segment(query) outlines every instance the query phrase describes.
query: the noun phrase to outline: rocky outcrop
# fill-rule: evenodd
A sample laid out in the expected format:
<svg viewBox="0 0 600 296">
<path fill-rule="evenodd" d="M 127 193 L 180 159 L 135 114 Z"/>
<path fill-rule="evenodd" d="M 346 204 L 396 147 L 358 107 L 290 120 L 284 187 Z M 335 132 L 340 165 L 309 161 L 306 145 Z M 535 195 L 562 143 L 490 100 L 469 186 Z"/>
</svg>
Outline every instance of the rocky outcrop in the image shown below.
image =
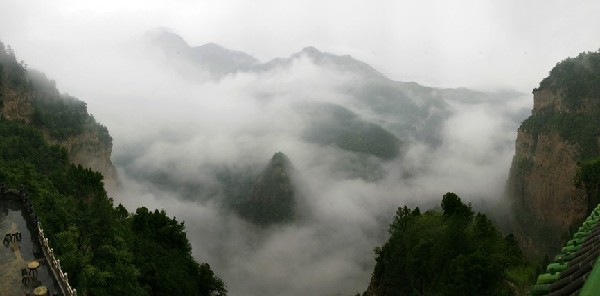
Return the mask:
<svg viewBox="0 0 600 296">
<path fill-rule="evenodd" d="M 571 230 L 583 220 L 596 205 L 591 202 L 584 190 L 576 187 L 575 178 L 580 162 L 598 155 L 600 151 L 597 138 L 600 133 L 600 93 L 593 90 L 600 82 L 594 70 L 589 67 L 589 59 L 599 59 L 599 53 L 589 53 L 559 63 L 534 91 L 534 105 L 531 116 L 523 122 L 518 132 L 514 156 L 507 184 L 507 195 L 512 205 L 514 215 L 513 230 L 523 248 L 525 254 L 533 258 L 556 253 L 571 235 Z"/>
<path fill-rule="evenodd" d="M 55 82 L 49 79 L 42 73 L 35 70 L 26 69 L 23 63 L 18 63 L 13 51 L 5 48 L 0 41 L 0 120 L 16 120 L 36 126 L 41 131 L 48 142 L 63 147 L 67 150 L 71 162 L 99 172 L 103 174 L 106 187 L 109 191 L 119 185 L 116 170 L 111 162 L 112 140 L 106 128 L 95 121 L 94 117 L 87 113 L 86 104 L 73 97 L 61 94 L 56 88 Z"/>
<path fill-rule="evenodd" d="M 534 104 L 532 112 L 533 116 L 542 112 L 547 112 L 566 113 L 577 114 L 596 113 L 600 111 L 600 100 L 597 100 L 591 97 L 585 98 L 576 105 L 573 105 L 567 96 L 561 91 L 553 91 L 546 89 L 540 89 L 535 91 L 534 96 Z"/>
<path fill-rule="evenodd" d="M 236 207 L 241 216 L 256 224 L 262 225 L 266 225 L 291 221 L 295 218 L 296 201 L 295 196 L 295 191 L 291 175 L 292 167 L 290 162 L 285 154 L 279 152 L 274 154 L 270 162 L 254 183 L 250 192 L 246 199 Z"/>
<path fill-rule="evenodd" d="M 3 93 L 2 100 L 2 107 L 0 111 L 1 118 L 9 120 L 17 120 L 22 121 L 26 123 L 30 123 L 33 115 L 33 107 L 31 99 L 26 93 L 22 91 L 18 91 L 11 89 L 6 89 L 1 93 Z"/>
<path fill-rule="evenodd" d="M 68 153 L 70 161 L 75 164 L 79 164 L 85 167 L 101 173 L 104 177 L 105 188 L 109 193 L 120 185 L 116 170 L 111 160 L 112 150 L 112 141 L 105 140 L 99 131 L 92 129 L 87 129 L 82 133 L 67 138 L 63 140 L 57 140 L 52 138 L 45 133 L 45 138 L 49 143 L 58 145 L 66 149 Z"/>
</svg>

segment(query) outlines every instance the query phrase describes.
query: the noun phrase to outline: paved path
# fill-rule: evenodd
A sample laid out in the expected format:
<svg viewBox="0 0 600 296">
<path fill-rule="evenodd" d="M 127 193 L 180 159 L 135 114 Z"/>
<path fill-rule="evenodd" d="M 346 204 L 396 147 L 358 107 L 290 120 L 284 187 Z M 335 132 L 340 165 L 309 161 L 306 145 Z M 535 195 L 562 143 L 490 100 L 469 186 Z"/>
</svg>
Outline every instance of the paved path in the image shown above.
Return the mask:
<svg viewBox="0 0 600 296">
<path fill-rule="evenodd" d="M 28 224 L 25 218 L 22 204 L 18 201 L 0 199 L 0 241 L 6 233 L 12 233 L 21 232 L 21 241 L 12 241 L 8 244 L 0 244 L 0 295 L 5 296 L 32 294 L 33 289 L 39 285 L 43 285 L 49 287 L 49 296 L 60 291 L 47 264 L 40 246 L 37 235 L 34 230 L 33 226 Z M 26 268 L 27 263 L 32 260 L 38 260 L 40 263 L 36 278 L 26 285 L 22 283 L 21 269 Z"/>
</svg>

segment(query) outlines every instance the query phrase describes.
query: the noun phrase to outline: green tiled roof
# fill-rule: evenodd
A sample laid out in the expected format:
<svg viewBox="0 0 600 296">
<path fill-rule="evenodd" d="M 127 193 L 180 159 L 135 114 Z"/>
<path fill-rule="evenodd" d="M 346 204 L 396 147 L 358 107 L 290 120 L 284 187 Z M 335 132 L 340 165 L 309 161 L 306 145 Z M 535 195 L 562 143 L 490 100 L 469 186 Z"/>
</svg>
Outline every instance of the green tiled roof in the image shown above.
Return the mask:
<svg viewBox="0 0 600 296">
<path fill-rule="evenodd" d="M 588 217 L 562 250 L 547 267 L 546 273 L 539 275 L 536 283 L 532 288 L 531 295 L 600 295 L 600 264 L 596 264 L 600 251 L 600 205 L 598 205 Z"/>
</svg>

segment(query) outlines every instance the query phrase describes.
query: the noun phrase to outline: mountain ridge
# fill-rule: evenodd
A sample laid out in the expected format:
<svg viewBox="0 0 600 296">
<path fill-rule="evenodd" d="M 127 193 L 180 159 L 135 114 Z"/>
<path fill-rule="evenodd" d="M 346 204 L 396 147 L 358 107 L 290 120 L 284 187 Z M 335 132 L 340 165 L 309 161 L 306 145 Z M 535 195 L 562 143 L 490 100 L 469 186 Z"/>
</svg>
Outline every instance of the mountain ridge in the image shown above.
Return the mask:
<svg viewBox="0 0 600 296">
<path fill-rule="evenodd" d="M 267 71 L 277 67 L 289 65 L 296 60 L 303 58 L 308 58 L 318 64 L 328 64 L 341 68 L 341 70 L 354 70 L 366 73 L 372 78 L 388 79 L 385 76 L 369 65 L 348 55 L 337 55 L 319 50 L 313 46 L 307 46 L 295 53 L 290 54 L 287 58 L 279 57 L 273 58 L 265 62 L 262 62 L 250 55 L 242 51 L 229 49 L 216 43 L 209 42 L 199 46 L 191 46 L 180 36 L 170 31 L 162 29 L 155 29 L 144 34 L 144 39 L 151 45 L 156 46 L 165 53 L 175 53 L 184 58 L 188 57 L 196 60 L 196 65 L 206 67 L 209 71 L 213 79 L 218 80 L 227 75 L 242 72 L 258 72 Z M 208 57 L 211 57 L 220 63 L 224 63 L 228 66 L 218 69 L 212 61 L 208 61 Z"/>
</svg>

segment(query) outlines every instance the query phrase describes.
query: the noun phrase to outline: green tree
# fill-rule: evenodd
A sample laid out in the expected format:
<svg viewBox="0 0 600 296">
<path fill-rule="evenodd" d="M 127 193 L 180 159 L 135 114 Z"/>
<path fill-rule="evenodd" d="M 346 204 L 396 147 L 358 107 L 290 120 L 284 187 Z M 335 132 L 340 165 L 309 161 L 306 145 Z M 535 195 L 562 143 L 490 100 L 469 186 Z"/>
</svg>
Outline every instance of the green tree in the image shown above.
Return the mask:
<svg viewBox="0 0 600 296">
<path fill-rule="evenodd" d="M 455 193 L 447 193 L 442 198 L 442 211 L 431 210 L 422 214 L 418 208 L 412 210 L 406 206 L 399 207 L 389 229 L 389 239 L 383 246 L 375 249 L 376 263 L 372 278 L 371 289 L 375 289 L 377 295 L 509 295 L 510 288 L 505 285 L 506 272 L 522 263 L 518 247 L 512 236 L 504 238 L 489 219 L 484 214 L 472 212 L 470 205 L 464 204 Z"/>
</svg>

